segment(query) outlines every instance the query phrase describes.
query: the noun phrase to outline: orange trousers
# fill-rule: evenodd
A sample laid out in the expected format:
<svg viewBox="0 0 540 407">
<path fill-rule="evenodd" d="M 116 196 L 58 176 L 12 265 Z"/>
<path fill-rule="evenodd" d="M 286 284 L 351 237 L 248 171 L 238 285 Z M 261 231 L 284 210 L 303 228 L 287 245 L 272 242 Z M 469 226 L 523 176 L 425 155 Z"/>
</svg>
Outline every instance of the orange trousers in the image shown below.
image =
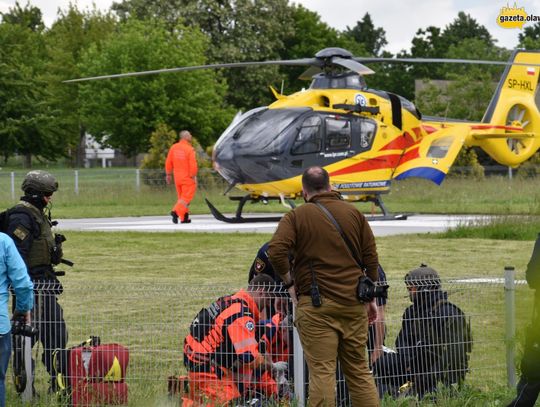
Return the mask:
<svg viewBox="0 0 540 407">
<path fill-rule="evenodd" d="M 189 211 L 189 205 L 195 194 L 196 190 L 196 183 L 193 179 L 189 178 L 182 180 L 175 180 L 175 184 L 178 198 L 172 210 L 177 214 L 181 221 L 183 221 L 186 213 Z"/>
<path fill-rule="evenodd" d="M 189 382 L 189 398 L 183 397 L 183 406 L 212 406 L 210 407 L 224 406 L 241 396 L 237 386 L 231 378 L 222 377 L 220 380 L 215 373 L 198 373 L 188 372 Z"/>
</svg>

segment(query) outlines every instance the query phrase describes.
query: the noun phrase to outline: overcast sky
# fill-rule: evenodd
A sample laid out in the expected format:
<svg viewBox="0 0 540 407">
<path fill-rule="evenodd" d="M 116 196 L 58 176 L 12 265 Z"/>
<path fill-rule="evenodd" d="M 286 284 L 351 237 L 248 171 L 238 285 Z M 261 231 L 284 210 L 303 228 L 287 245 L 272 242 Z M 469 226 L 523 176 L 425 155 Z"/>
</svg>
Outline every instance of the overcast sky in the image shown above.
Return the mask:
<svg viewBox="0 0 540 407">
<path fill-rule="evenodd" d="M 394 53 L 404 49 L 409 50 L 412 39 L 419 28 L 424 28 L 431 25 L 443 27 L 450 23 L 457 15 L 458 11 L 464 11 L 469 14 L 481 24 L 487 27 L 493 37 L 498 40 L 498 45 L 511 49 L 517 47 L 519 29 L 507 29 L 499 27 L 496 23 L 496 18 L 501 8 L 509 3 L 512 7 L 515 1 L 518 7 L 523 7 L 528 14 L 540 15 L 540 0 L 397 0 L 293 0 L 293 2 L 303 4 L 306 8 L 318 12 L 324 22 L 338 29 L 344 29 L 348 26 L 352 27 L 369 11 L 376 27 L 381 27 L 385 30 L 388 43 L 386 49 Z M 28 0 L 31 4 L 40 8 L 43 12 L 45 24 L 49 26 L 56 18 L 58 8 L 66 8 L 70 0 Z M 98 9 L 107 10 L 113 0 L 73 0 L 82 10 L 95 4 Z M 0 12 L 6 11 L 15 4 L 15 0 L 0 0 Z M 20 0 L 20 4 L 25 5 L 27 0 Z"/>
</svg>

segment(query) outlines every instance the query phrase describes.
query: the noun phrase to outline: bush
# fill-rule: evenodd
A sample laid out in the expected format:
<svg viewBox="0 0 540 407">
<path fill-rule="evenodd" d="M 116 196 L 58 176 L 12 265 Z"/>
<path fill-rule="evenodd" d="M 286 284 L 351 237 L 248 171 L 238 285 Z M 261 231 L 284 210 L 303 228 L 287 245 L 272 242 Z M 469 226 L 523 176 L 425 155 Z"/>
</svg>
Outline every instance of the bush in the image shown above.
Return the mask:
<svg viewBox="0 0 540 407">
<path fill-rule="evenodd" d="M 463 147 L 456 159 L 454 163 L 449 172 L 449 177 L 460 178 L 465 178 L 484 179 L 485 176 L 484 171 L 484 167 L 479 163 L 478 158 L 476 152 L 473 148 L 467 147 Z"/>
<path fill-rule="evenodd" d="M 538 152 L 524 163 L 517 168 L 517 176 L 520 178 L 537 178 L 540 174 L 540 153 Z"/>
<path fill-rule="evenodd" d="M 176 142 L 177 138 L 176 132 L 167 125 L 162 123 L 157 126 L 155 131 L 151 134 L 150 141 L 151 146 L 141 165 L 141 169 L 143 169 L 142 176 L 143 181 L 146 185 L 163 187 L 165 184 L 165 172 L 164 168 L 167 155 L 170 146 Z"/>
<path fill-rule="evenodd" d="M 164 169 L 167 155 L 170 148 L 178 139 L 176 132 L 165 124 L 159 124 L 156 129 L 152 134 L 150 138 L 151 147 L 148 153 L 145 157 L 141 166 L 143 182 L 147 185 L 161 187 L 166 186 L 165 177 L 165 171 Z M 204 168 L 211 168 L 211 160 L 195 137 L 193 137 L 192 142 L 193 148 L 195 149 L 197 162 L 199 169 Z M 199 172 L 199 176 L 206 177 L 207 171 Z M 211 182 L 205 179 L 204 182 Z"/>
</svg>

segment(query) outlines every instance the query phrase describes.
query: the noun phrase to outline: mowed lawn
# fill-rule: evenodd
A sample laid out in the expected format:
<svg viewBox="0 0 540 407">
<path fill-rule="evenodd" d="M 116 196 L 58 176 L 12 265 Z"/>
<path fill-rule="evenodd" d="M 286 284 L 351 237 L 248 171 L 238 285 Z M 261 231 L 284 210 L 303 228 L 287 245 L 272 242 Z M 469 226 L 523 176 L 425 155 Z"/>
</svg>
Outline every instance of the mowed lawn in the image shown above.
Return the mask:
<svg viewBox="0 0 540 407">
<path fill-rule="evenodd" d="M 206 306 L 220 295 L 233 292 L 245 285 L 249 268 L 258 248 L 271 236 L 262 234 L 106 233 L 68 232 L 64 250 L 65 257 L 77 263 L 61 277 L 66 291 L 61 297 L 70 334 L 70 346 L 79 343 L 89 335 L 99 335 L 104 342 L 119 342 L 129 347 L 131 360 L 128 370 L 128 382 L 130 386 L 130 406 L 176 406 L 178 401 L 167 398 L 166 383 L 168 375 L 184 373 L 182 361 L 182 345 L 190 322 L 201 307 Z M 479 277 L 502 278 L 505 265 L 516 266 L 518 280 L 522 279 L 534 242 L 478 239 L 441 239 L 427 234 L 377 238 L 381 264 L 386 270 L 391 287 L 387 313 L 388 329 L 387 344 L 392 346 L 404 307 L 409 304 L 402 280 L 406 272 L 424 262 L 439 270 L 450 296 L 471 318 L 475 345 L 472 356 L 468 387 L 459 395 L 442 395 L 440 405 L 498 405 L 497 400 L 507 400 L 511 393 L 505 386 L 506 380 L 504 329 L 504 288 L 493 281 L 482 284 L 458 283 L 453 279 Z M 518 308 L 517 335 L 521 339 L 530 301 L 530 290 L 520 284 L 516 295 Z M 46 375 L 41 365 L 38 369 L 38 390 L 46 392 Z M 59 405 L 56 399 L 42 397 L 39 405 L 48 406 Z M 413 405 L 410 400 L 394 401 L 386 400 L 383 405 Z M 11 405 L 19 405 L 10 389 Z"/>
<path fill-rule="evenodd" d="M 500 214 L 540 215 L 540 191 L 537 178 L 515 178 L 511 180 L 501 176 L 494 176 L 480 180 L 449 177 L 439 186 L 422 179 L 411 179 L 393 182 L 390 193 L 382 196 L 388 209 L 396 212 L 459 214 Z M 77 173 L 78 184 L 75 188 L 75 170 L 57 169 L 50 170 L 58 179 L 60 187 L 53 200 L 53 215 L 58 218 L 106 217 L 124 216 L 167 215 L 176 200 L 176 193 L 173 186 L 150 187 L 144 184 L 144 173 L 140 174 L 138 187 L 135 169 L 118 168 L 116 169 L 80 169 Z M 191 212 L 195 214 L 210 213 L 204 199 L 208 198 L 222 213 L 235 213 L 237 202 L 230 201 L 223 193 L 228 187 L 219 175 L 207 172 L 199 175 L 199 187 L 191 206 Z M 26 171 L 16 170 L 12 196 L 10 172 L 3 170 L 0 173 L 0 208 L 7 208 L 14 204 L 21 194 L 20 186 Z M 274 200 L 267 205 L 259 204 L 247 204 L 244 212 L 283 212 L 288 210 Z M 360 210 L 369 213 L 374 209 L 371 203 L 358 203 Z M 229 194 L 239 196 L 243 195 L 242 191 L 234 189 Z"/>
</svg>

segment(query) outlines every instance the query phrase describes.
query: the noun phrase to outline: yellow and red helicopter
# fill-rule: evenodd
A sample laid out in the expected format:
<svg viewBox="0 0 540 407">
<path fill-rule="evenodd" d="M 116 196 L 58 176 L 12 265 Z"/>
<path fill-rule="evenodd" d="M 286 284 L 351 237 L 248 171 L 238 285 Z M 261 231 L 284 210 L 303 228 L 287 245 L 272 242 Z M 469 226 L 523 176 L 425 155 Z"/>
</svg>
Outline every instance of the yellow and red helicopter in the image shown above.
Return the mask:
<svg viewBox="0 0 540 407">
<path fill-rule="evenodd" d="M 392 181 L 416 176 L 441 184 L 463 145 L 480 147 L 501 164 L 514 167 L 531 157 L 540 147 L 540 97 L 538 90 L 540 71 L 540 52 L 516 50 L 508 62 L 494 61 L 424 59 L 360 58 L 341 48 L 327 48 L 320 51 L 312 58 L 298 60 L 250 62 L 188 67 L 86 78 L 71 81 L 91 80 L 208 68 L 228 68 L 263 64 L 312 65 L 301 77 L 313 79 L 310 88 L 286 96 L 271 88 L 277 100 L 269 106 L 259 107 L 236 117 L 215 144 L 213 152 L 214 167 L 230 184 L 246 192 L 243 197 L 230 197 L 239 201 L 236 215 L 231 218 L 224 215 L 207 200 L 209 208 L 217 219 L 233 223 L 276 220 L 275 217 L 243 218 L 242 211 L 245 203 L 278 199 L 293 205 L 293 200 L 301 196 L 301 175 L 305 168 L 316 165 L 324 167 L 329 173 L 332 186 L 350 201 L 372 201 L 381 208 L 383 215 L 377 219 L 405 218 L 404 214 L 392 216 L 383 205 L 381 195 L 389 192 Z M 363 76 L 374 72 L 360 62 L 440 62 L 494 64 L 507 66 L 481 122 L 473 122 L 422 116 L 413 103 L 395 93 L 367 88 Z"/>
</svg>

